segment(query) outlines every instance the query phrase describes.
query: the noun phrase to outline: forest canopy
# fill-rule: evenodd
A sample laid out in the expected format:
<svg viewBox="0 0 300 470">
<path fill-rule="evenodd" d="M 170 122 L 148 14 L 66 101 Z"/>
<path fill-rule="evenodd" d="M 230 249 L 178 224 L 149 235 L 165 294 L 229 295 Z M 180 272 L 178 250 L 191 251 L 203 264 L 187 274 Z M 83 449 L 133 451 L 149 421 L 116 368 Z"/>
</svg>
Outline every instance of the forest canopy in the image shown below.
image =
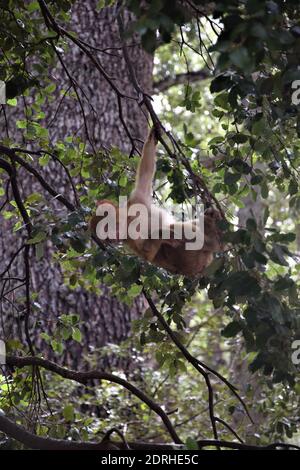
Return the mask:
<svg viewBox="0 0 300 470">
<path fill-rule="evenodd" d="M 0 0 L 0 279 L 0 343 L 5 350 L 0 371 L 0 448 L 76 449 L 101 448 L 154 449 L 156 443 L 188 449 L 216 448 L 253 449 L 263 446 L 291 448 L 299 442 L 299 422 L 300 304 L 299 299 L 300 205 L 299 182 L 300 146 L 300 6 L 298 0 L 239 0 L 208 2 L 194 0 L 100 1 Z M 200 202 L 221 214 L 218 223 L 224 246 L 198 279 L 174 274 L 139 258 L 122 244 L 103 244 L 90 232 L 89 221 L 99 200 L 115 201 L 131 193 L 143 143 L 150 127 L 157 130 L 158 148 L 154 198 L 158 206 L 185 208 Z"/>
</svg>

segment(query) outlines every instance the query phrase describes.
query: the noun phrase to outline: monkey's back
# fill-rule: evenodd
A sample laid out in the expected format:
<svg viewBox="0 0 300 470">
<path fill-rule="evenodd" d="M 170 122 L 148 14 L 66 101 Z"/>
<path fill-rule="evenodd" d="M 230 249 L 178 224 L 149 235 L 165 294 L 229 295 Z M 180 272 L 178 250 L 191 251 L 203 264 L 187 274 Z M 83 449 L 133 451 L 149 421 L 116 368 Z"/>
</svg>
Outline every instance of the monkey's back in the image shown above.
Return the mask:
<svg viewBox="0 0 300 470">
<path fill-rule="evenodd" d="M 173 247 L 167 244 L 162 244 L 162 245 L 155 258 L 153 264 L 163 268 L 174 274 L 181 274 L 190 277 L 200 277 L 206 267 L 210 264 L 213 259 L 213 254 L 211 251 L 201 250 L 186 250 L 181 247 Z"/>
</svg>

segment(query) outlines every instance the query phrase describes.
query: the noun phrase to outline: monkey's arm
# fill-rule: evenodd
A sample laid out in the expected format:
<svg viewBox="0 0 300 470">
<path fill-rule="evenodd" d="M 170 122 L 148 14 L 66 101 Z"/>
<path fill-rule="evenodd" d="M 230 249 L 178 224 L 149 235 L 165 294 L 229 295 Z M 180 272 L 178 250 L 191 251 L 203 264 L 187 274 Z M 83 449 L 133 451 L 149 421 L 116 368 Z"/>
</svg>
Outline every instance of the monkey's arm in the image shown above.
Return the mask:
<svg viewBox="0 0 300 470">
<path fill-rule="evenodd" d="M 151 129 L 147 138 L 144 144 L 141 159 L 138 166 L 135 185 L 135 188 L 132 194 L 132 197 L 137 197 L 143 200 L 144 198 L 151 199 L 152 197 L 152 183 L 155 171 L 156 148 L 157 144 L 157 140 L 154 127 L 153 129 Z"/>
</svg>

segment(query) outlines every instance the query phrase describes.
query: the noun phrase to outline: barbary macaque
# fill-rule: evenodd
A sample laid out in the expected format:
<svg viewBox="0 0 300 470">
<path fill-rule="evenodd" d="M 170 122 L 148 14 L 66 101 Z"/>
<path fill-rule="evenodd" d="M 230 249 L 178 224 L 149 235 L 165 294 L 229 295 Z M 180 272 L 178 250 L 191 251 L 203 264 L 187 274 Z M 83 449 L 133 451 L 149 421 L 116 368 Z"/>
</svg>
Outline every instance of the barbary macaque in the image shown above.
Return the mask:
<svg viewBox="0 0 300 470">
<path fill-rule="evenodd" d="M 222 250 L 222 244 L 220 240 L 220 231 L 217 225 L 220 215 L 216 210 L 210 209 L 200 218 L 182 222 L 178 221 L 166 210 L 154 204 L 152 184 L 155 172 L 157 139 L 155 129 L 151 129 L 144 144 L 141 158 L 138 166 L 135 187 L 126 203 L 118 207 L 114 202 L 107 200 L 98 201 L 96 214 L 91 219 L 90 224 L 91 232 L 101 240 L 107 239 L 112 243 L 124 242 L 135 253 L 141 258 L 174 274 L 182 274 L 189 277 L 201 277 L 205 269 L 212 261 L 215 253 Z"/>
</svg>

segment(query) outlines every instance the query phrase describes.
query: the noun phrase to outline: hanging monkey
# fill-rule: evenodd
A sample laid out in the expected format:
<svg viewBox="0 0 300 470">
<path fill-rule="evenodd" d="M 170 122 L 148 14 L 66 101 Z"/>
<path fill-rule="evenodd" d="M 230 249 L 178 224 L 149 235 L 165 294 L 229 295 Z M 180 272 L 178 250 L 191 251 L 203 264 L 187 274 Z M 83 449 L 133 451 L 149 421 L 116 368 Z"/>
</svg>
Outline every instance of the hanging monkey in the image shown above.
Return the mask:
<svg viewBox="0 0 300 470">
<path fill-rule="evenodd" d="M 110 242 L 115 243 L 122 241 L 134 252 L 140 257 L 155 265 L 161 267 L 174 274 L 182 274 L 189 277 L 200 277 L 205 269 L 213 259 L 214 253 L 222 250 L 222 244 L 220 240 L 220 231 L 217 226 L 217 222 L 221 217 L 216 210 L 210 209 L 204 214 L 201 224 L 198 218 L 185 222 L 179 222 L 166 210 L 156 206 L 153 202 L 152 193 L 152 183 L 155 172 L 157 137 L 156 131 L 152 128 L 144 144 L 142 154 L 137 171 L 135 186 L 126 204 L 120 207 L 111 201 L 105 200 L 97 202 L 97 211 L 90 221 L 90 227 L 93 234 L 103 241 L 103 234 L 106 233 L 106 237 Z M 114 222 L 114 231 L 104 230 L 104 224 L 107 230 L 107 222 L 105 218 L 110 211 L 113 215 L 109 220 Z M 198 234 L 202 235 L 201 246 L 193 247 L 191 242 L 188 246 L 189 241 L 196 239 Z M 129 230 L 133 226 L 135 230 Z"/>
</svg>

